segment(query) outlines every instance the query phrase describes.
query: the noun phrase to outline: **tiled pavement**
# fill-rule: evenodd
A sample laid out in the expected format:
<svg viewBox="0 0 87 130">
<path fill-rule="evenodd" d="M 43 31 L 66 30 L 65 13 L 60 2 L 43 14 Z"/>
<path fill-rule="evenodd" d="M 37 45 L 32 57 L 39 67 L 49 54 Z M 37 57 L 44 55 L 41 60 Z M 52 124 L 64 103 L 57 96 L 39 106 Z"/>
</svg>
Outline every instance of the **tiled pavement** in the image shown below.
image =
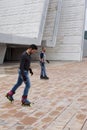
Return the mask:
<svg viewBox="0 0 87 130">
<path fill-rule="evenodd" d="M 25 107 L 21 105 L 21 98 L 24 87 L 24 84 L 19 88 L 14 96 L 15 102 L 11 103 L 6 99 L 5 95 L 15 83 L 17 78 L 17 74 L 18 64 L 5 64 L 0 66 L 0 130 L 87 130 L 87 59 L 85 59 L 81 62 L 50 62 L 50 64 L 47 64 L 47 70 L 48 76 L 51 78 L 48 80 L 40 80 L 39 76 L 40 70 L 39 63 L 32 63 L 32 67 L 34 72 L 34 76 L 30 76 L 31 84 L 31 88 L 29 94 L 29 98 L 34 104 L 30 107 Z"/>
</svg>

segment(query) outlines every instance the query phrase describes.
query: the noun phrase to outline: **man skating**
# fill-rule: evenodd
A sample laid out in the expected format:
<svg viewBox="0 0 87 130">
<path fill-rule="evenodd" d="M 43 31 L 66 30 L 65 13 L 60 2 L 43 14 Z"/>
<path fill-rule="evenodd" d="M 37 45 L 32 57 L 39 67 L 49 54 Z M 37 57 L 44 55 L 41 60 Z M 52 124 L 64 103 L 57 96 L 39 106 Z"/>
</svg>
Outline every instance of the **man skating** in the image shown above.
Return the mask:
<svg viewBox="0 0 87 130">
<path fill-rule="evenodd" d="M 29 90 L 30 88 L 30 80 L 29 76 L 28 71 L 32 74 L 30 75 L 33 75 L 32 69 L 30 68 L 31 60 L 31 54 L 34 54 L 37 50 L 37 46 L 33 44 L 31 45 L 30 45 L 28 49 L 22 53 L 21 57 L 19 70 L 18 73 L 18 79 L 16 83 L 13 87 L 6 95 L 7 98 L 11 101 L 15 100 L 13 98 L 13 96 L 18 88 L 19 88 L 22 83 L 24 82 L 25 86 L 22 97 L 21 101 L 23 105 L 29 105 L 29 107 L 31 102 L 27 99 Z"/>
<path fill-rule="evenodd" d="M 46 56 L 45 51 L 46 53 L 46 48 L 44 47 L 42 47 L 42 51 L 40 53 L 40 57 L 39 55 L 40 59 L 40 66 L 41 68 L 40 79 L 47 79 L 48 81 L 49 77 L 47 76 L 45 64 L 46 62 L 50 63 L 48 62 L 50 61 L 46 60 Z"/>
</svg>

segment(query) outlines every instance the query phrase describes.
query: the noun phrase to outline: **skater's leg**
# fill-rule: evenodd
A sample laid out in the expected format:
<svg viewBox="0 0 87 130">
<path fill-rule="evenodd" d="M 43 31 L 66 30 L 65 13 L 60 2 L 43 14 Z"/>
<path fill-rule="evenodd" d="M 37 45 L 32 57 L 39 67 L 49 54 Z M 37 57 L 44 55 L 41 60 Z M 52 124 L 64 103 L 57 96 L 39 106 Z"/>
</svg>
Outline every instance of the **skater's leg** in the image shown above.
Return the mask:
<svg viewBox="0 0 87 130">
<path fill-rule="evenodd" d="M 19 71 L 19 74 L 17 82 L 13 87 L 11 91 L 14 92 L 18 89 L 18 88 L 23 82 L 23 80 L 20 69 Z"/>
<path fill-rule="evenodd" d="M 44 67 L 42 63 L 40 63 L 41 69 L 40 78 L 43 79 L 44 77 Z"/>
<path fill-rule="evenodd" d="M 44 77 L 47 75 L 46 72 L 45 62 L 43 66 L 43 71 Z"/>
<path fill-rule="evenodd" d="M 17 82 L 13 87 L 11 90 L 12 91 L 9 91 L 6 95 L 7 98 L 11 101 L 15 100 L 13 98 L 13 94 L 15 94 L 16 89 L 21 85 L 23 81 L 20 71 L 19 70 L 19 74 Z"/>
<path fill-rule="evenodd" d="M 28 72 L 25 73 L 27 79 L 25 83 L 25 88 L 23 94 L 24 95 L 28 95 L 29 90 L 30 86 L 30 80 L 28 74 Z"/>
<path fill-rule="evenodd" d="M 44 62 L 43 71 L 44 79 L 49 79 L 49 77 L 47 77 L 45 64 Z"/>
<path fill-rule="evenodd" d="M 22 98 L 22 104 L 25 105 L 30 105 L 30 101 L 28 100 L 27 99 L 28 94 L 30 87 L 30 80 L 28 74 L 28 72 L 25 72 L 26 77 L 27 79 L 25 83 L 25 87 Z"/>
</svg>

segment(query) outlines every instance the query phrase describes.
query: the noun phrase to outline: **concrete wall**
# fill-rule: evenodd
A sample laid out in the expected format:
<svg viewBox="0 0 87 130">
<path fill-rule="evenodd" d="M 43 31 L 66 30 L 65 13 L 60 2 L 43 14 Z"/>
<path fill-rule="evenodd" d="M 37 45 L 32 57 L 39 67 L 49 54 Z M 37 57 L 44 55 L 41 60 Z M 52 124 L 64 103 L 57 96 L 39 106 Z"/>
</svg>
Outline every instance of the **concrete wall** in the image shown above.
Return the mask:
<svg viewBox="0 0 87 130">
<path fill-rule="evenodd" d="M 83 53 L 83 57 L 87 57 L 87 40 L 85 38 L 84 42 Z"/>
<path fill-rule="evenodd" d="M 4 44 L 0 44 L 0 64 L 2 64 L 3 63 L 6 51 L 6 45 Z"/>
<path fill-rule="evenodd" d="M 84 27 L 85 19 L 84 21 L 85 11 L 85 0 L 63 0 L 62 3 L 62 7 L 60 21 L 58 31 L 56 46 L 52 48 L 48 48 L 47 51 L 48 51 L 47 56 L 49 59 L 58 60 L 82 60 L 83 53 L 83 43 Z M 47 20 L 49 24 L 49 26 L 45 28 L 43 40 L 51 39 L 51 28 L 52 22 L 51 22 L 55 14 L 54 12 L 55 12 L 55 2 L 57 2 L 57 0 L 50 0 L 49 8 L 53 9 L 53 11 L 48 10 L 49 16 L 48 14 Z M 54 4 L 50 4 L 53 3 L 54 3 Z"/>
<path fill-rule="evenodd" d="M 36 43 L 37 45 L 41 45 L 42 36 L 45 22 L 46 14 L 47 14 L 47 10 L 49 2 L 49 0 L 13 0 L 15 1 L 9 0 L 1 0 L 0 3 L 0 42 L 18 44 L 25 44 L 27 45 L 32 43 Z"/>
<path fill-rule="evenodd" d="M 38 1 L 32 0 L 13 0 L 15 1 L 9 0 L 2 0 L 4 1 L 0 1 L 0 33 L 14 34 L 17 35 L 22 36 L 35 37 L 37 38 L 39 30 L 40 22 L 43 9 L 44 1 L 45 0 L 36 0 Z"/>
</svg>

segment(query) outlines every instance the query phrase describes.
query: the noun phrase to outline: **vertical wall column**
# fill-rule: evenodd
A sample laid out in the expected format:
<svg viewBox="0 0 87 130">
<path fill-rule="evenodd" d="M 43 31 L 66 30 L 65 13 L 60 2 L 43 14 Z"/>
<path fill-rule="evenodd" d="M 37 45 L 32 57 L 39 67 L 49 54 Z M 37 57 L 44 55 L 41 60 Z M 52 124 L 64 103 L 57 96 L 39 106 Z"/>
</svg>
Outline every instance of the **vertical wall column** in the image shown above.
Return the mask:
<svg viewBox="0 0 87 130">
<path fill-rule="evenodd" d="M 0 44 L 0 64 L 3 64 L 4 59 L 6 51 L 6 47 L 7 48 L 5 44 Z"/>
</svg>

